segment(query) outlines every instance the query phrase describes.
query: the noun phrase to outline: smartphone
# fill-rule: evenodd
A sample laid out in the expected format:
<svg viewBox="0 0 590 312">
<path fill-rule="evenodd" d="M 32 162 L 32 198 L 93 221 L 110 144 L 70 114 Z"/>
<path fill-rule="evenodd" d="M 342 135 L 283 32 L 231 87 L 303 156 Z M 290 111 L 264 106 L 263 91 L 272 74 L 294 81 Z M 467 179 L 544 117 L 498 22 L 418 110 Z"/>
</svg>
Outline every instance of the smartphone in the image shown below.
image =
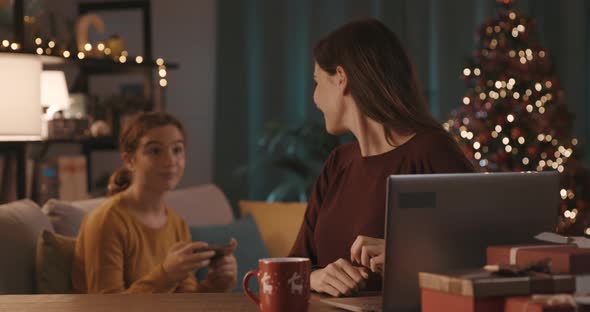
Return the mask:
<svg viewBox="0 0 590 312">
<path fill-rule="evenodd" d="M 231 244 L 227 244 L 225 245 L 209 245 L 208 247 L 200 249 L 194 250 L 194 252 L 198 252 L 213 251 L 215 252 L 215 255 L 211 258 L 212 260 L 220 258 L 231 253 L 232 251 L 233 246 Z"/>
</svg>

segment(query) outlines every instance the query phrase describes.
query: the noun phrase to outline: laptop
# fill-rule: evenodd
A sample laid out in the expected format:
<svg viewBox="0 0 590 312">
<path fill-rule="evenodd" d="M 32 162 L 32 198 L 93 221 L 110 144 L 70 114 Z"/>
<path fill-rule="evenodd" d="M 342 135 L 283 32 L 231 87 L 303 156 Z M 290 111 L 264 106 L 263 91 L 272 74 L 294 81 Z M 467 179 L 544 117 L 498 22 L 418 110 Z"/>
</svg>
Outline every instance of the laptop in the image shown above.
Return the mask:
<svg viewBox="0 0 590 312">
<path fill-rule="evenodd" d="M 396 175 L 388 176 L 386 207 L 386 258 L 382 296 L 322 299 L 324 303 L 349 311 L 366 312 L 378 311 L 393 312 L 420 311 L 420 292 L 418 281 L 418 272 L 445 272 L 450 270 L 481 267 L 486 263 L 486 247 L 492 245 L 520 244 L 533 242 L 536 234 L 547 231 L 554 232 L 556 228 L 559 203 L 559 176 L 557 172 L 528 172 L 524 173 L 472 173 L 450 174 Z"/>
</svg>

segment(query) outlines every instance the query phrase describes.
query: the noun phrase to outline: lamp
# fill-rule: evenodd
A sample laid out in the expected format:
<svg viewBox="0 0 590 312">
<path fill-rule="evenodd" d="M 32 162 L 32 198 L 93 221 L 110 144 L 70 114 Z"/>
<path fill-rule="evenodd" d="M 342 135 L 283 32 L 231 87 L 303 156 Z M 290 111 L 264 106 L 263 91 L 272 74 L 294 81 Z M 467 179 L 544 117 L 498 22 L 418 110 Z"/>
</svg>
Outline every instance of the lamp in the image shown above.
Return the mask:
<svg viewBox="0 0 590 312">
<path fill-rule="evenodd" d="M 11 53 L 0 53 L 0 141 L 18 141 L 39 140 L 41 136 L 41 112 L 40 104 L 41 82 L 40 84 L 42 67 L 41 59 L 37 56 Z"/>
<path fill-rule="evenodd" d="M 69 108 L 69 96 L 64 71 L 51 70 L 49 71 L 42 71 L 41 76 L 41 105 L 47 108 L 46 114 L 49 119 L 53 118 L 53 114 L 61 110 L 65 110 Z"/>
</svg>

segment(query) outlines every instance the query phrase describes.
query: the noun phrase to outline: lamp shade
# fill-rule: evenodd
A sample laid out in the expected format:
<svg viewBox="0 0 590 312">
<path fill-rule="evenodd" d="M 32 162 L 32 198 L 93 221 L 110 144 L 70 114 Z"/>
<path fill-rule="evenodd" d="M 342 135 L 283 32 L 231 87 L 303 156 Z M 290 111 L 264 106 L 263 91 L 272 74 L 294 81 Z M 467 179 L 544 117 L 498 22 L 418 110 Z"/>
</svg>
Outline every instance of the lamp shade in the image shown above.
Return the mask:
<svg viewBox="0 0 590 312">
<path fill-rule="evenodd" d="M 38 56 L 10 53 L 0 53 L 0 141 L 39 140 L 41 133 L 41 114 L 42 112 L 40 102 L 41 77 L 42 65 L 41 60 Z"/>
<path fill-rule="evenodd" d="M 44 107 L 48 107 L 47 113 L 51 116 L 57 111 L 67 109 L 69 106 L 69 96 L 64 71 L 50 70 L 52 71 L 43 71 L 41 75 L 41 105 Z"/>
</svg>

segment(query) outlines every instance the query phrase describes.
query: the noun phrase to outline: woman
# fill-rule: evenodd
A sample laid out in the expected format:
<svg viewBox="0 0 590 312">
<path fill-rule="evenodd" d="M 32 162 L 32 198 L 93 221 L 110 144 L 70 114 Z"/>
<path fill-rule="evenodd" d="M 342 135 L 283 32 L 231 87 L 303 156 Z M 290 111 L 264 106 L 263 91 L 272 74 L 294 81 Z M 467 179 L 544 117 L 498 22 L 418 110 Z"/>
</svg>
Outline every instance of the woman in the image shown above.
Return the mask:
<svg viewBox="0 0 590 312">
<path fill-rule="evenodd" d="M 314 186 L 301 229 L 291 252 L 291 256 L 310 257 L 316 269 L 311 274 L 311 286 L 314 291 L 336 296 L 349 295 L 361 289 L 366 282 L 368 289 L 378 289 L 381 283 L 370 278 L 370 259 L 363 264 L 361 255 L 351 254 L 352 243 L 360 236 L 380 239 L 384 237 L 386 178 L 392 174 L 446 173 L 453 172 L 471 172 L 475 169 L 462 153 L 454 140 L 430 114 L 418 84 L 417 78 L 407 54 L 395 34 L 380 22 L 373 19 L 364 19 L 349 23 L 334 31 L 318 42 L 313 52 L 315 62 L 314 79 L 316 83 L 314 101 L 324 116 L 326 129 L 330 134 L 339 135 L 350 131 L 358 141 L 337 147 L 328 158 Z M 354 264 L 349 259 L 356 260 Z"/>
<path fill-rule="evenodd" d="M 151 112 L 139 114 L 128 123 L 120 138 L 121 153 L 125 166 L 112 175 L 109 185 L 110 200 L 90 214 L 82 224 L 76 246 L 72 277 L 74 289 L 81 293 L 143 293 L 227 291 L 236 285 L 237 264 L 233 252 L 237 244 L 235 240 L 231 240 L 232 248 L 224 256 L 213 259 L 214 252 L 207 250 L 207 242 L 192 242 L 188 226 L 180 216 L 164 203 L 164 194 L 176 186 L 183 174 L 185 167 L 185 132 L 180 122 L 168 114 Z M 194 271 L 209 266 L 208 278 L 200 283 L 196 281 Z"/>
</svg>

